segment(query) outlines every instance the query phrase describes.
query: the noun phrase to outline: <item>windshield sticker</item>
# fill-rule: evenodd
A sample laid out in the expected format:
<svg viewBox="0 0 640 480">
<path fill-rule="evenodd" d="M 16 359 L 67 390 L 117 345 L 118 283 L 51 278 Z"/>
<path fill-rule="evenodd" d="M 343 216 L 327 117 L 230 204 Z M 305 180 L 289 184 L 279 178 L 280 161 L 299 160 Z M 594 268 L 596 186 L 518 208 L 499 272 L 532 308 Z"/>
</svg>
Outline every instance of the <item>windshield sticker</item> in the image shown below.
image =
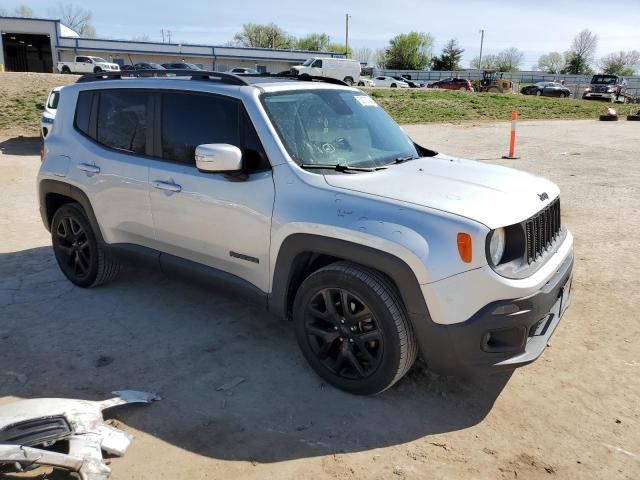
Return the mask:
<svg viewBox="0 0 640 480">
<path fill-rule="evenodd" d="M 355 97 L 356 100 L 363 106 L 371 106 L 375 107 L 378 106 L 376 102 L 371 98 L 368 96 L 364 95 L 360 95 Z"/>
</svg>

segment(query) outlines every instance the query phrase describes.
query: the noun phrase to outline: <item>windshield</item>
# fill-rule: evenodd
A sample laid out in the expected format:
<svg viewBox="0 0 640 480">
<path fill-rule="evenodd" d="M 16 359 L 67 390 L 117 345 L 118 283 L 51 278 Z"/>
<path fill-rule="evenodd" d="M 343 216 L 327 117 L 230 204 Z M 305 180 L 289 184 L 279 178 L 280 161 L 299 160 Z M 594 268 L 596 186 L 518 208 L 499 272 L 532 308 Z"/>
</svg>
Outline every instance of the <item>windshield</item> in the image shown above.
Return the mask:
<svg viewBox="0 0 640 480">
<path fill-rule="evenodd" d="M 338 90 L 304 90 L 306 91 L 268 94 L 263 95 L 263 103 L 272 122 L 291 157 L 299 164 L 341 165 L 355 167 L 374 168 L 390 164 L 401 158 L 419 157 L 415 146 L 404 131 L 391 119 L 388 114 L 369 97 L 361 92 Z"/>
<path fill-rule="evenodd" d="M 598 84 L 611 85 L 616 83 L 617 77 L 613 76 L 609 76 L 597 75 L 592 78 L 591 84 Z"/>
<path fill-rule="evenodd" d="M 106 60 L 100 57 L 90 57 L 94 62 L 99 63 L 107 63 Z"/>
<path fill-rule="evenodd" d="M 313 62 L 316 59 L 312 58 L 310 58 L 306 60 L 302 65 L 303 66 L 310 66 Z"/>
</svg>

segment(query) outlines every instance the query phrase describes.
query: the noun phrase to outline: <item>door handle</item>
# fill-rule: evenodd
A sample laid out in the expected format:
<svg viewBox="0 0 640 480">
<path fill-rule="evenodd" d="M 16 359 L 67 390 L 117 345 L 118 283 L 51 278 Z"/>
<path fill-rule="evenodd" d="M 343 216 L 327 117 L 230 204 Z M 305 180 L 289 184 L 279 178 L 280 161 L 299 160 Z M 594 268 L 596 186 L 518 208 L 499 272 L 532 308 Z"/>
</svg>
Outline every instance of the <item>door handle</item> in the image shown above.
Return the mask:
<svg viewBox="0 0 640 480">
<path fill-rule="evenodd" d="M 175 192 L 179 192 L 183 189 L 182 188 L 181 186 L 174 183 L 165 182 L 161 181 L 153 181 L 152 184 L 154 188 L 167 191 Z"/>
<path fill-rule="evenodd" d="M 94 165 L 92 165 L 84 163 L 81 163 L 77 165 L 78 169 L 86 172 L 89 173 L 95 174 L 100 173 L 100 168 Z"/>
</svg>

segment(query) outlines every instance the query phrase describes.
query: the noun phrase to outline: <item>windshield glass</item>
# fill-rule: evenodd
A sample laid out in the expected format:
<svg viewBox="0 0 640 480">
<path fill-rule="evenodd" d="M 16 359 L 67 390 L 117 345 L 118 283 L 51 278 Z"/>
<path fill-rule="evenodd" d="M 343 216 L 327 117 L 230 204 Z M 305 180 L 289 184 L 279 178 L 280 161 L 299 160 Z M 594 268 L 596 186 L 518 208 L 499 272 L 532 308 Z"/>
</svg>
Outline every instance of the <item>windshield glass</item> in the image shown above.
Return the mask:
<svg viewBox="0 0 640 480">
<path fill-rule="evenodd" d="M 313 62 L 316 59 L 312 58 L 307 59 L 302 65 L 305 66 L 310 66 Z"/>
<path fill-rule="evenodd" d="M 344 166 L 373 168 L 390 164 L 399 158 L 414 157 L 418 156 L 415 146 L 404 131 L 392 120 L 390 116 L 369 97 L 361 92 L 338 90 L 305 90 L 305 91 L 268 94 L 263 95 L 263 102 L 266 110 L 280 137 L 292 158 L 299 164 L 345 165 Z"/>
<path fill-rule="evenodd" d="M 91 57 L 94 62 L 101 63 L 107 63 L 106 60 L 100 57 Z"/>
<path fill-rule="evenodd" d="M 617 79 L 617 77 L 613 76 L 609 76 L 597 75 L 592 78 L 592 84 L 601 84 L 608 85 L 615 84 Z"/>
</svg>

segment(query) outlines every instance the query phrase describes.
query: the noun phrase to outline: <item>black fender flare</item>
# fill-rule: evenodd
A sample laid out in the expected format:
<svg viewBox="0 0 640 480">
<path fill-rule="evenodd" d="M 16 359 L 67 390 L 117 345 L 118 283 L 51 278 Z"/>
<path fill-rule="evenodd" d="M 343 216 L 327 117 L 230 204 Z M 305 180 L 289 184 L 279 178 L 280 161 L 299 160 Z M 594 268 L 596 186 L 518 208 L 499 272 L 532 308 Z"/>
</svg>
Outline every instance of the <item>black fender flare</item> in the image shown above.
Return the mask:
<svg viewBox="0 0 640 480">
<path fill-rule="evenodd" d="M 276 315 L 286 316 L 292 300 L 289 295 L 291 283 L 295 280 L 296 270 L 304 266 L 300 264 L 300 258 L 306 254 L 325 255 L 349 261 L 380 271 L 386 275 L 394 282 L 403 301 L 408 314 L 428 315 L 428 309 L 418 281 L 413 271 L 405 261 L 387 252 L 359 244 L 335 238 L 311 234 L 292 234 L 283 241 L 280 247 L 275 264 L 271 292 L 269 298 L 269 310 Z"/>
<path fill-rule="evenodd" d="M 90 201 L 86 193 L 77 187 L 62 181 L 46 179 L 39 182 L 39 196 L 40 212 L 44 226 L 49 232 L 51 228 L 47 205 L 47 196 L 52 193 L 67 197 L 80 204 L 84 210 L 86 214 L 97 239 L 100 243 L 104 244 L 104 240 L 98 223 Z"/>
</svg>

